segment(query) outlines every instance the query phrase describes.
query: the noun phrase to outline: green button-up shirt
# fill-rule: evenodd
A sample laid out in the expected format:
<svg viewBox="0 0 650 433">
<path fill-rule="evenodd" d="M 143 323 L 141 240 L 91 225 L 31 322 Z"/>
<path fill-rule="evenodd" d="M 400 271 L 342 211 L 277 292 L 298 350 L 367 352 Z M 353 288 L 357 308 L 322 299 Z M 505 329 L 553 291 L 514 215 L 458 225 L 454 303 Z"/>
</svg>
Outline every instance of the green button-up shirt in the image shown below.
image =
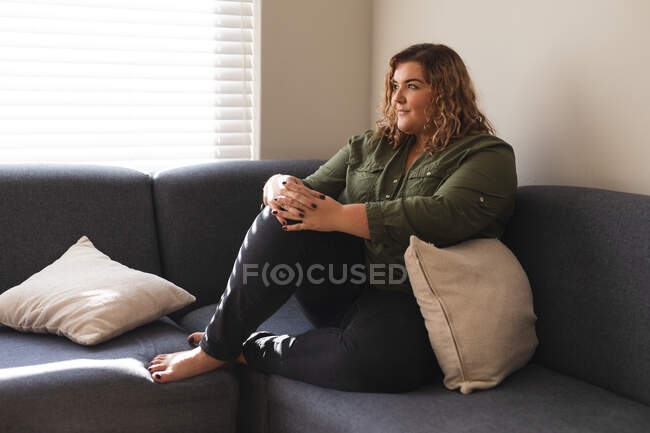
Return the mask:
<svg viewBox="0 0 650 433">
<path fill-rule="evenodd" d="M 503 233 L 506 224 L 513 212 L 517 181 L 514 152 L 511 146 L 497 137 L 486 134 L 470 136 L 450 143 L 444 151 L 431 153 L 424 152 L 405 170 L 408 152 L 415 143 L 415 136 L 394 151 L 385 137 L 372 142 L 371 137 L 374 131 L 370 130 L 360 135 L 352 137 L 336 154 L 312 174 L 302 180 L 306 186 L 335 198 L 342 204 L 365 203 L 370 235 L 365 241 L 365 261 L 367 277 L 372 285 L 379 289 L 388 290 L 411 291 L 404 265 L 404 254 L 412 234 L 441 248 L 472 238 L 497 238 Z M 386 275 L 369 275 L 371 263 Z M 389 268 L 393 269 L 393 280 L 389 282 Z"/>
</svg>

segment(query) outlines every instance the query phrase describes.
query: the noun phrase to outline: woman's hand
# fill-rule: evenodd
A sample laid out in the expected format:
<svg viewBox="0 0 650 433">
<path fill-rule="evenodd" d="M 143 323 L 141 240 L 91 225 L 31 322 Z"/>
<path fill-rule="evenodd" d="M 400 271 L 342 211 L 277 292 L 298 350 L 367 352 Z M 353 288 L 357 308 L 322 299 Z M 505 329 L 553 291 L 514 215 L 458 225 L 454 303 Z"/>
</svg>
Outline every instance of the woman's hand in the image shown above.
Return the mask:
<svg viewBox="0 0 650 433">
<path fill-rule="evenodd" d="M 282 227 L 287 231 L 307 230 L 324 231 L 339 231 L 342 225 L 341 221 L 343 205 L 329 196 L 323 195 L 302 185 L 287 183 L 285 186 L 287 190 L 286 196 L 291 197 L 312 196 L 314 192 L 320 196 L 316 207 L 306 208 L 296 218 L 295 213 L 287 211 L 277 210 L 273 210 L 274 215 L 288 219 L 301 221 L 298 223 Z M 283 199 L 281 198 L 277 200 L 282 203 Z M 321 196 L 325 198 L 320 199 Z"/>
<path fill-rule="evenodd" d="M 350 204 L 344 205 L 330 197 L 319 192 L 306 187 L 300 179 L 292 176 L 278 174 L 271 177 L 264 187 L 264 203 L 271 207 L 272 212 L 286 231 L 308 230 L 323 231 L 338 231 L 347 233 L 370 240 L 370 234 L 365 205 L 364 203 Z M 299 223 L 289 225 L 286 219 L 299 221 Z"/>
<path fill-rule="evenodd" d="M 268 179 L 263 189 L 263 202 L 270 207 L 272 212 L 283 226 L 287 226 L 287 218 L 293 220 L 299 220 L 303 219 L 308 210 L 317 209 L 320 202 L 324 201 L 326 196 L 314 190 L 307 188 L 299 178 L 289 175 L 277 174 Z M 299 188 L 293 191 L 289 189 L 291 186 Z"/>
</svg>

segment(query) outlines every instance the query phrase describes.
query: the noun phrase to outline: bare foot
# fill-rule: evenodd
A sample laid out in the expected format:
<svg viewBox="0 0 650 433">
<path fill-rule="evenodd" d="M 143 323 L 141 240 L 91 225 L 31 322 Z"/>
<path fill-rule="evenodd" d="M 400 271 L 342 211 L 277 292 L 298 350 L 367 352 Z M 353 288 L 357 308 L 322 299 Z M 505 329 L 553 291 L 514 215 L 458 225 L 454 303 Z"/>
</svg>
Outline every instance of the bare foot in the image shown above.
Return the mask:
<svg viewBox="0 0 650 433">
<path fill-rule="evenodd" d="M 194 349 L 170 354 L 162 354 L 155 357 L 150 363 L 149 370 L 154 381 L 160 383 L 164 383 L 178 381 L 210 371 L 218 368 L 228 363 L 214 358 L 207 354 L 199 347 Z"/>
<path fill-rule="evenodd" d="M 188 343 L 193 346 L 198 346 L 203 337 L 205 333 L 206 332 L 194 332 L 188 336 Z"/>
<path fill-rule="evenodd" d="M 206 332 L 197 332 L 190 334 L 188 337 L 188 341 L 190 345 L 194 346 L 198 346 L 198 345 L 202 339 L 205 333 Z M 235 361 L 242 364 L 247 365 L 247 363 L 243 355 L 243 353 L 241 353 L 237 359 Z"/>
</svg>

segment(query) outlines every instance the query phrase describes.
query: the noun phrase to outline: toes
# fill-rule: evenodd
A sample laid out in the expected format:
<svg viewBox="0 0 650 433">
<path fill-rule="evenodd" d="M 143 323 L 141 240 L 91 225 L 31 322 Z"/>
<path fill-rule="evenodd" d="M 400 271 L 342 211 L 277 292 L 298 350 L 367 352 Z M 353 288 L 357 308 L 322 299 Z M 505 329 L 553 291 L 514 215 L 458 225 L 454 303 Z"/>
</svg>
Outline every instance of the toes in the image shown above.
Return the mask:
<svg viewBox="0 0 650 433">
<path fill-rule="evenodd" d="M 168 354 L 161 354 L 154 357 L 150 363 L 153 363 L 158 361 L 162 361 L 168 357 Z"/>
<path fill-rule="evenodd" d="M 158 383 L 166 383 L 169 375 L 168 373 L 161 372 L 157 372 L 152 375 L 153 380 Z"/>
<path fill-rule="evenodd" d="M 163 364 L 153 364 L 155 365 L 151 365 L 148 370 L 151 372 L 154 372 L 163 370 L 167 367 Z"/>
</svg>

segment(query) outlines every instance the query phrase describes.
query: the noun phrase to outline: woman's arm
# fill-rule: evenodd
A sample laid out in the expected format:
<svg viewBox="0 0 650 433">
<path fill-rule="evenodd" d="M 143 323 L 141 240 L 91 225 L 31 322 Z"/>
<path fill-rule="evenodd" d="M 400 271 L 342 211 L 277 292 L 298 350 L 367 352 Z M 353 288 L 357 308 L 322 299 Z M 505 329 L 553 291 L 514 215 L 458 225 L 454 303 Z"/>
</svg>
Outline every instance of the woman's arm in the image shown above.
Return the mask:
<svg viewBox="0 0 650 433">
<path fill-rule="evenodd" d="M 354 204 L 348 204 L 342 206 L 338 220 L 338 225 L 337 230 L 367 239 L 370 239 L 370 234 L 365 203 L 358 203 Z"/>
<path fill-rule="evenodd" d="M 312 203 L 317 206 L 305 207 L 301 211 L 302 216 L 296 216 L 293 208 L 300 205 L 298 200 L 305 201 L 304 197 L 313 197 L 319 193 L 303 185 L 291 182 L 287 182 L 283 187 L 283 198 L 278 198 L 279 206 L 288 210 L 274 209 L 272 212 L 274 216 L 300 221 L 296 224 L 284 226 L 286 231 L 306 230 L 327 231 L 338 231 L 369 239 L 370 235 L 365 204 L 361 203 L 343 205 L 328 195 L 322 195 L 323 199 L 317 199 Z"/>
<path fill-rule="evenodd" d="M 497 147 L 483 150 L 466 159 L 432 196 L 412 196 L 373 202 L 344 205 L 328 196 L 318 202 L 318 209 L 308 209 L 297 217 L 293 213 L 279 211 L 277 215 L 300 222 L 285 228 L 289 231 L 296 230 L 339 231 L 365 238 L 377 243 L 408 245 L 410 235 L 414 234 L 421 239 L 441 247 L 450 245 L 468 239 L 493 225 L 502 227 L 513 212 L 517 184 L 514 154 L 511 148 Z M 285 195 L 289 201 L 294 197 L 308 196 L 316 193 L 304 185 L 288 184 Z M 492 227 L 491 232 L 497 231 Z"/>
<path fill-rule="evenodd" d="M 514 154 L 510 148 L 496 147 L 481 151 L 471 156 L 460 165 L 432 196 L 414 196 L 382 201 L 365 203 L 370 234 L 372 241 L 380 243 L 397 243 L 408 246 L 410 234 L 414 234 L 424 241 L 443 247 L 468 239 L 493 225 L 503 226 L 512 213 L 517 184 Z"/>
</svg>

